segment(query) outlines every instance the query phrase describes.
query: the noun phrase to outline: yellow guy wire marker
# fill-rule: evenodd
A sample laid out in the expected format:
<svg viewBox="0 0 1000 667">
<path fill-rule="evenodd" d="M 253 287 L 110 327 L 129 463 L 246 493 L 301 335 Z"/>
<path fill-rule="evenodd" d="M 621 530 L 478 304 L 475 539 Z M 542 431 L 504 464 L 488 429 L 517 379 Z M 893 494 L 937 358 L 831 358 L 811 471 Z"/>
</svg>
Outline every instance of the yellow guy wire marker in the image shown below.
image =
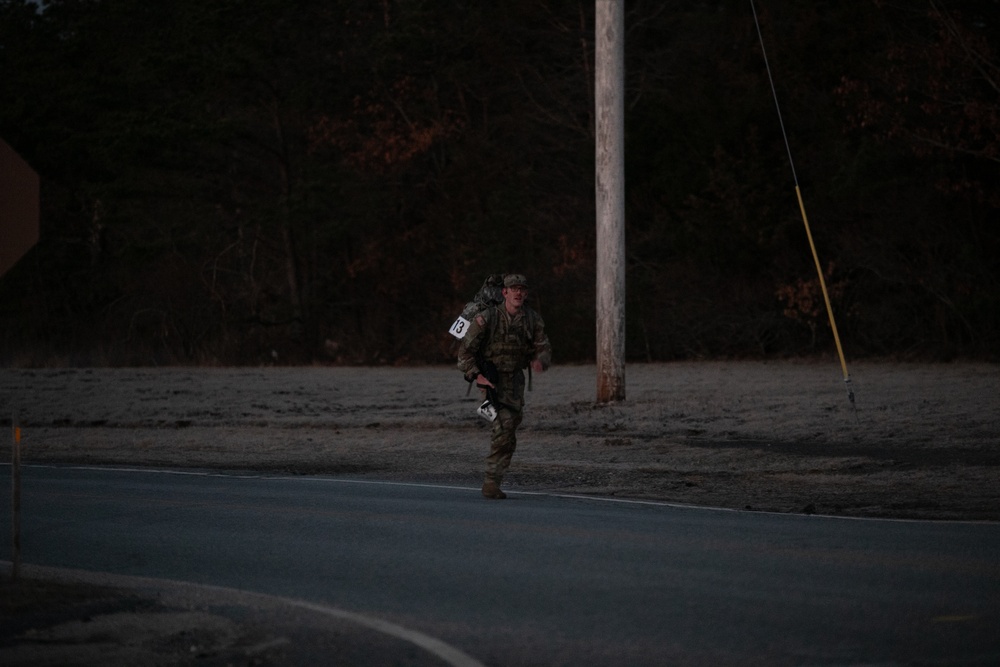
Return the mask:
<svg viewBox="0 0 1000 667">
<path fill-rule="evenodd" d="M 767 58 L 762 34 L 754 2 L 751 0 L 751 5 L 771 88 L 782 133 L 786 147 L 795 185 L 795 190 L 807 236 L 817 271 L 820 285 L 823 294 L 828 316 L 839 357 L 849 400 L 854 409 L 856 419 L 857 415 L 854 395 L 849 374 L 824 276 L 809 224 L 795 169 L 789 142 L 785 129 L 779 105 L 775 86 Z"/>
</svg>

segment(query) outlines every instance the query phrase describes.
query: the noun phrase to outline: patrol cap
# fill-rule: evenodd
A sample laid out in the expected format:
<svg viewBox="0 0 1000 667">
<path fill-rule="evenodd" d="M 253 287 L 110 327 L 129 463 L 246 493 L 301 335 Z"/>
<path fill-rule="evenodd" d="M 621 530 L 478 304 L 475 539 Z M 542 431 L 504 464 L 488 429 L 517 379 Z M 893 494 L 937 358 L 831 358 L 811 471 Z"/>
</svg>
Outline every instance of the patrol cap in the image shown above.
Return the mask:
<svg viewBox="0 0 1000 667">
<path fill-rule="evenodd" d="M 526 277 L 522 274 L 507 274 L 504 278 L 504 287 L 522 286 L 526 287 L 528 286 Z"/>
</svg>

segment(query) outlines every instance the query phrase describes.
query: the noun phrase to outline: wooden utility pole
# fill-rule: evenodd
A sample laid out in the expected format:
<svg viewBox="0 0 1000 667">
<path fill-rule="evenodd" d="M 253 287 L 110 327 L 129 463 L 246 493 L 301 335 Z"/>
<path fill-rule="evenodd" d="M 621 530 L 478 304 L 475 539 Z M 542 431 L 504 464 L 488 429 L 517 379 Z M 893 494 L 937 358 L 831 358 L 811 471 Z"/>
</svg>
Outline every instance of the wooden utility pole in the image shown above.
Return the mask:
<svg viewBox="0 0 1000 667">
<path fill-rule="evenodd" d="M 625 400 L 625 279 L 624 178 L 624 0 L 595 0 L 596 52 L 595 57 L 596 177 L 596 229 L 597 403 Z"/>
</svg>

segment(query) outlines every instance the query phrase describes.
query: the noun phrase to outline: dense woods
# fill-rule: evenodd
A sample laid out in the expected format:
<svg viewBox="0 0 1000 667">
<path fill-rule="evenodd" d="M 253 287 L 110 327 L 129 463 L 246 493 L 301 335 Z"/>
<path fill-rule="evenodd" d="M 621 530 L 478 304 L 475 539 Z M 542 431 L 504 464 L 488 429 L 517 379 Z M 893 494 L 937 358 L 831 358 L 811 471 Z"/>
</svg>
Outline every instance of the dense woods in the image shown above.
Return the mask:
<svg viewBox="0 0 1000 667">
<path fill-rule="evenodd" d="M 454 359 L 449 325 L 489 272 L 522 271 L 532 280 L 532 302 L 546 320 L 558 363 L 594 358 L 594 0 L 234 0 L 151 2 L 147 0 L 0 0 L 0 135 L 41 175 L 42 239 L 0 282 L 0 365 L 84 364 L 435 363 Z M 992 0 L 756 0 L 761 29 L 795 166 L 847 356 L 997 359 L 1000 348 L 1000 4 Z M 749 0 L 628 0 L 626 7 L 627 356 L 634 361 L 835 354 Z"/>
</svg>

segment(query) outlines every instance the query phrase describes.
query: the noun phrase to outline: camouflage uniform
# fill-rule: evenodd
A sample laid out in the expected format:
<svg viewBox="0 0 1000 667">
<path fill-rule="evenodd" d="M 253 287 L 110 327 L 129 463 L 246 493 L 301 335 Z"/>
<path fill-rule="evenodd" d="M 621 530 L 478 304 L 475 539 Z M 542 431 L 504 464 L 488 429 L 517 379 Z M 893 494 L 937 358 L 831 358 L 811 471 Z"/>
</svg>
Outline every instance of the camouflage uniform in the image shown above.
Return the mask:
<svg viewBox="0 0 1000 667">
<path fill-rule="evenodd" d="M 480 364 L 490 362 L 495 365 L 499 378 L 496 384 L 497 402 L 497 419 L 493 422 L 490 452 L 486 460 L 485 483 L 494 483 L 498 489 L 516 448 L 516 428 L 522 422 L 524 400 L 525 378 L 523 369 L 536 359 L 542 364 L 543 369 L 549 366 L 551 359 L 551 347 L 544 330 L 544 322 L 536 312 L 524 305 L 517 315 L 510 315 L 501 304 L 482 311 L 473 319 L 459 349 L 457 365 L 468 381 L 474 379 L 483 369 Z"/>
</svg>

